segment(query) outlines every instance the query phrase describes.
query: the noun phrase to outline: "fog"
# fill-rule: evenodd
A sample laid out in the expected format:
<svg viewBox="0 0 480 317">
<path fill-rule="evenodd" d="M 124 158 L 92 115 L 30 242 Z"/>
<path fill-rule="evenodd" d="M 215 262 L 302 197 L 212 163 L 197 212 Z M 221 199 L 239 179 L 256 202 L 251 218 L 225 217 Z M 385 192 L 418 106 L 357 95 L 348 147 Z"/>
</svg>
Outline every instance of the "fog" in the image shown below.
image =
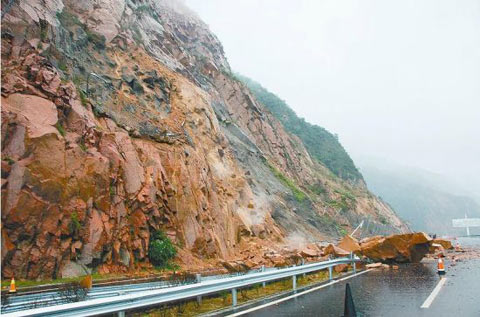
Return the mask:
<svg viewBox="0 0 480 317">
<path fill-rule="evenodd" d="M 480 196 L 480 0 L 424 0 L 330 1 L 234 0 L 186 0 L 187 5 L 195 10 L 222 42 L 232 69 L 254 79 L 286 101 L 300 116 L 339 135 L 340 141 L 353 158 L 370 157 L 436 172 L 445 175 Z"/>
</svg>

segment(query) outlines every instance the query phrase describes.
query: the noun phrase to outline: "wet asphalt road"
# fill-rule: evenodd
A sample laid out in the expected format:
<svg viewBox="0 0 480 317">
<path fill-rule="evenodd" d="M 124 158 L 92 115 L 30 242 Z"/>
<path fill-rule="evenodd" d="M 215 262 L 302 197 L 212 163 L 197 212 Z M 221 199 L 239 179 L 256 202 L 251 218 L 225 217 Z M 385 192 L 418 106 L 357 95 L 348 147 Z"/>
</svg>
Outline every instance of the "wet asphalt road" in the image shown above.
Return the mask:
<svg viewBox="0 0 480 317">
<path fill-rule="evenodd" d="M 436 298 L 428 309 L 420 307 L 438 283 L 439 278 L 436 272 L 436 262 L 400 265 L 399 270 L 375 270 L 348 280 L 270 307 L 253 312 L 243 316 L 333 316 L 337 317 L 343 315 L 344 296 L 346 282 L 350 283 L 358 316 L 452 316 L 456 317 L 471 316 L 480 317 L 480 259 L 476 259 L 458 263 L 451 267 L 447 261 L 447 281 Z M 475 238 L 467 238 L 460 241 L 462 245 L 480 245 L 480 237 Z"/>
</svg>

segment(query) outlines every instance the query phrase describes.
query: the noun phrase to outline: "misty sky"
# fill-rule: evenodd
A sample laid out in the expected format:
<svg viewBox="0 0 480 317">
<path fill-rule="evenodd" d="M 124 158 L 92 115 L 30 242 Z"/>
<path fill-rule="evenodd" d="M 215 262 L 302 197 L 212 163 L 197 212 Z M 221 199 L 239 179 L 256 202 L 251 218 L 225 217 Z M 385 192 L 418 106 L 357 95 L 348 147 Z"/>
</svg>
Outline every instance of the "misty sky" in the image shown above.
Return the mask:
<svg viewBox="0 0 480 317">
<path fill-rule="evenodd" d="M 185 0 L 188 5 L 195 10 L 222 42 L 232 69 L 254 79 L 286 101 L 300 116 L 339 135 L 341 142 L 353 158 L 372 156 L 441 173 L 461 181 L 470 190 L 480 194 L 480 0 L 474 0 L 379 0 L 375 1 L 333 0 L 326 1 L 238 0 Z"/>
</svg>

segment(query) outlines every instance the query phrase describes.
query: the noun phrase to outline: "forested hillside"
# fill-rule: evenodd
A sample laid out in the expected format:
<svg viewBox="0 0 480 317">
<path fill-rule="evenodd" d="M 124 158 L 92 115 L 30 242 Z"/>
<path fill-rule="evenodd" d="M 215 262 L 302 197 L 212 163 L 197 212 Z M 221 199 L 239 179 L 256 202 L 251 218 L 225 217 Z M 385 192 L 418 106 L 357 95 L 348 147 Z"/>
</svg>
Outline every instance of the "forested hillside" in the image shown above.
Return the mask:
<svg viewBox="0 0 480 317">
<path fill-rule="evenodd" d="M 336 175 L 346 180 L 356 181 L 363 180 L 362 176 L 354 164 L 352 160 L 339 141 L 337 137 L 323 128 L 317 125 L 311 124 L 298 116 L 285 102 L 274 94 L 270 92 L 258 83 L 249 78 L 242 75 L 236 74 L 236 77 L 246 84 L 250 90 L 254 93 L 255 97 L 269 109 L 276 118 L 280 120 L 286 130 L 296 135 L 302 140 L 310 155 L 326 166 Z"/>
</svg>

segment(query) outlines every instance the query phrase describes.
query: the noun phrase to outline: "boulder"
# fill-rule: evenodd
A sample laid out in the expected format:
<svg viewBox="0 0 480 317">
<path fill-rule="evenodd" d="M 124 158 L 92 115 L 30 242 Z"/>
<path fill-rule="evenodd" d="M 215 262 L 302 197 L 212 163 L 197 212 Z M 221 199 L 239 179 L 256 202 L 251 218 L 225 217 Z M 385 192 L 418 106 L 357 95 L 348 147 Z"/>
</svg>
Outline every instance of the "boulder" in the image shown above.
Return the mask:
<svg viewBox="0 0 480 317">
<path fill-rule="evenodd" d="M 334 244 L 329 244 L 324 250 L 324 254 L 327 255 L 333 255 L 337 257 L 342 257 L 350 255 L 350 252 L 349 252 L 338 247 L 333 245 Z"/>
<path fill-rule="evenodd" d="M 444 250 L 443 246 L 441 244 L 433 243 L 432 243 L 429 248 L 429 252 L 430 254 L 434 254 L 438 252 L 443 252 Z"/>
<path fill-rule="evenodd" d="M 319 255 L 318 251 L 309 248 L 305 248 L 300 251 L 300 255 L 303 257 L 315 257 L 319 256 Z"/>
<path fill-rule="evenodd" d="M 349 235 L 345 235 L 343 239 L 339 242 L 338 247 L 346 251 L 351 252 L 356 252 L 360 250 L 360 246 L 359 241 Z"/>
<path fill-rule="evenodd" d="M 245 272 L 249 270 L 249 267 L 244 263 L 241 261 L 222 261 L 221 264 L 230 272 Z"/>
<path fill-rule="evenodd" d="M 379 268 L 383 265 L 382 264 L 381 262 L 377 262 L 375 263 L 367 264 L 366 267 L 368 269 Z"/>
<path fill-rule="evenodd" d="M 441 245 L 444 249 L 448 250 L 449 249 L 453 249 L 453 245 L 452 245 L 451 241 L 443 239 L 439 239 L 437 238 L 432 241 L 433 243 Z"/>
<path fill-rule="evenodd" d="M 347 272 L 349 268 L 349 265 L 347 264 L 339 264 L 334 267 L 335 272 L 339 273 L 342 272 Z"/>
<path fill-rule="evenodd" d="M 386 237 L 374 237 L 364 241 L 359 245 L 361 246 L 360 253 L 375 261 L 386 262 L 397 262 L 401 263 L 410 262 L 419 262 L 429 251 L 432 239 L 426 234 L 422 232 L 417 233 L 413 233 L 397 235 L 393 235 Z"/>
</svg>

